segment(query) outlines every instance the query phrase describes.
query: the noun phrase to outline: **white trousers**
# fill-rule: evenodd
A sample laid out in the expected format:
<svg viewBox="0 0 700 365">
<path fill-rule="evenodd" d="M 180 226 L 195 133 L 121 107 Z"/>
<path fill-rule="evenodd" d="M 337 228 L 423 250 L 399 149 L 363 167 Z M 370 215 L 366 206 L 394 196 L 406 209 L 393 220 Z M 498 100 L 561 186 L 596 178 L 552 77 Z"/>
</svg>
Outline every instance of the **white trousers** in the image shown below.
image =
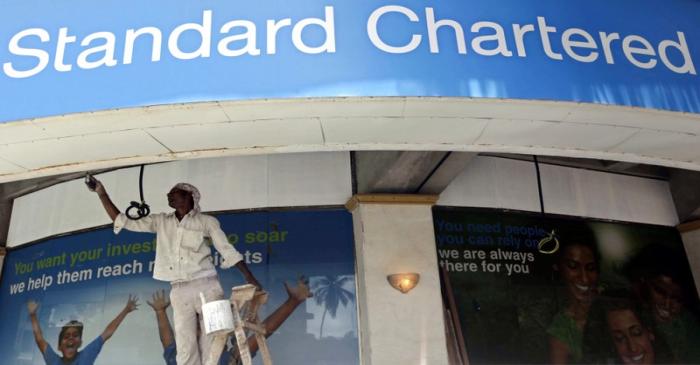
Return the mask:
<svg viewBox="0 0 700 365">
<path fill-rule="evenodd" d="M 201 365 L 206 362 L 213 339 L 205 334 L 201 308 L 202 304 L 199 293 L 203 293 L 207 302 L 223 299 L 223 291 L 217 276 L 213 276 L 180 283 L 172 283 L 172 289 L 170 293 L 170 299 L 173 309 L 173 317 L 178 365 Z"/>
</svg>

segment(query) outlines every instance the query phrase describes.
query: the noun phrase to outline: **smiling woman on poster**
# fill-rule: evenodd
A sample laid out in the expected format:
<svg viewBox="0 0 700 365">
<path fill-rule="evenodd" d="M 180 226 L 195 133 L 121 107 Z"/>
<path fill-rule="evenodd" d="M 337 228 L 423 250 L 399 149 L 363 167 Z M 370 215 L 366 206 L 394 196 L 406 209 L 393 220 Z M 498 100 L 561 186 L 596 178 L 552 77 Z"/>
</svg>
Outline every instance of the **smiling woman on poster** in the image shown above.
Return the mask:
<svg viewBox="0 0 700 365">
<path fill-rule="evenodd" d="M 554 272 L 560 277 L 565 291 L 565 303 L 563 308 L 557 312 L 547 329 L 549 337 L 549 359 L 551 364 L 564 364 L 581 362 L 583 355 L 583 332 L 587 322 L 591 306 L 598 293 L 599 265 L 599 256 L 592 231 L 582 227 L 571 231 L 562 230 L 557 233 L 561 245 L 553 267 Z"/>
<path fill-rule="evenodd" d="M 673 363 L 668 344 L 655 332 L 652 321 L 645 316 L 639 302 L 635 300 L 627 289 L 619 289 L 608 293 L 597 301 L 590 323 L 586 330 L 587 350 L 591 352 L 587 357 L 587 363 L 608 364 L 613 362 L 619 364 L 664 364 Z"/>
</svg>

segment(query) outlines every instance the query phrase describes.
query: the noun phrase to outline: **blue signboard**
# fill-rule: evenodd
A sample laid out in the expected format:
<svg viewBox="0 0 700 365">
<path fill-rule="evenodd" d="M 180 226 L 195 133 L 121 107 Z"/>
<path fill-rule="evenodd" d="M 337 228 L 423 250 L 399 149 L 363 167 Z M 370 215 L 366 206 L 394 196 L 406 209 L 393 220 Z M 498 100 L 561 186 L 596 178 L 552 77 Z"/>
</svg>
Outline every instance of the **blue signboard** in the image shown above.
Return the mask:
<svg viewBox="0 0 700 365">
<path fill-rule="evenodd" d="M 438 96 L 560 100 L 622 105 L 699 113 L 700 109 L 700 84 L 696 70 L 700 61 L 700 2 L 688 0 L 622 0 L 612 1 L 503 0 L 496 3 L 482 0 L 408 0 L 361 2 L 335 0 L 187 1 L 91 1 L 1 0 L 0 23 L 0 122 L 67 113 L 178 102 L 275 98 L 356 96 Z"/>
<path fill-rule="evenodd" d="M 154 235 L 123 231 L 115 236 L 110 227 L 98 230 L 60 237 L 11 251 L 6 258 L 0 289 L 0 352 L 3 364 L 45 364 L 40 351 L 35 343 L 27 303 L 33 301 L 39 303 L 38 318 L 45 340 L 57 351 L 59 332 L 69 320 L 78 320 L 84 324 L 82 350 L 104 330 L 107 325 L 125 305 L 130 295 L 138 297 L 138 310 L 128 314 L 112 337 L 106 342 L 95 364 L 116 364 L 164 365 L 163 345 L 159 339 L 159 329 L 154 310 L 147 304 L 159 290 L 169 291 L 169 284 L 152 279 L 155 242 Z M 273 334 L 268 341 L 273 360 L 286 364 L 355 364 L 359 363 L 355 298 L 354 254 L 351 216 L 346 210 L 309 210 L 299 211 L 239 213 L 216 215 L 230 242 L 244 257 L 250 269 L 270 295 L 260 314 L 263 319 L 282 305 L 289 297 L 285 284 L 297 289 L 299 276 L 306 277 L 313 296 L 300 304 Z M 230 294 L 230 288 L 245 283 L 236 268 L 218 271 L 227 298 Z M 213 258 L 218 265 L 220 258 L 216 253 Z M 254 363 L 261 364 L 257 356 Z"/>
</svg>

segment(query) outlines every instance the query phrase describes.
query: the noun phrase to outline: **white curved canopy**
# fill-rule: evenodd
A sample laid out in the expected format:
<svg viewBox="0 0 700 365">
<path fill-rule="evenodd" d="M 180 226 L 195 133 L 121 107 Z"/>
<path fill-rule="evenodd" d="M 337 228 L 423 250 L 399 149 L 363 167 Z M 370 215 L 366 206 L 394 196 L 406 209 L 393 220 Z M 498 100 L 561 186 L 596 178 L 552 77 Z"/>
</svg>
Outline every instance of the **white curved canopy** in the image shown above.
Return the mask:
<svg viewBox="0 0 700 365">
<path fill-rule="evenodd" d="M 0 182 L 4 182 L 63 173 L 162 161 L 220 156 L 314 151 L 376 150 L 419 150 L 501 152 L 601 159 L 700 170 L 700 115 L 626 107 L 563 102 L 498 99 L 427 97 L 395 97 L 383 98 L 349 97 L 216 102 L 164 105 L 74 114 L 0 124 Z"/>
</svg>

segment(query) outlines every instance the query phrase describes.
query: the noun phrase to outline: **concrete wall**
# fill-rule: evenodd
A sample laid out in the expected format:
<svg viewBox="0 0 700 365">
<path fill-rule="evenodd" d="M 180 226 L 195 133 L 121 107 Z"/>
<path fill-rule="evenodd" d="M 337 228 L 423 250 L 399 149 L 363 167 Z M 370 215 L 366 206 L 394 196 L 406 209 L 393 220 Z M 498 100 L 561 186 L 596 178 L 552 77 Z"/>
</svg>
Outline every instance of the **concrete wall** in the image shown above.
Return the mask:
<svg viewBox="0 0 700 365">
<path fill-rule="evenodd" d="M 679 222 L 671 194 L 669 184 L 665 181 L 552 165 L 540 164 L 545 213 L 549 213 L 670 226 L 675 226 Z M 477 156 L 468 166 L 445 190 L 440 196 L 439 205 L 452 206 L 499 208 L 539 212 L 540 208 L 535 167 L 533 162 L 495 157 Z"/>
<path fill-rule="evenodd" d="M 201 206 L 204 211 L 216 211 L 270 207 L 336 205 L 343 205 L 352 195 L 349 152 L 330 152 L 326 153 L 283 154 L 235 157 L 211 159 L 187 160 L 146 166 L 144 174 L 144 195 L 153 212 L 170 211 L 165 195 L 176 182 L 189 182 L 197 186 L 202 194 Z M 87 190 L 82 179 L 56 185 L 16 199 L 14 203 L 8 236 L 8 246 L 12 247 L 49 236 L 107 224 L 110 220 L 95 195 Z M 96 176 L 105 184 L 114 203 L 123 211 L 132 200 L 139 200 L 139 168 L 127 168 Z M 27 223 L 31 221 L 31 229 Z"/>
<path fill-rule="evenodd" d="M 168 210 L 164 195 L 174 183 L 181 181 L 193 182 L 202 192 L 202 208 L 207 211 L 286 206 L 343 205 L 352 194 L 349 154 L 344 152 L 325 153 L 282 154 L 179 161 L 147 166 L 144 177 L 144 192 L 146 200 L 154 212 Z M 545 211 L 551 213 L 672 226 L 679 224 L 668 183 L 664 181 L 550 165 L 541 165 L 541 171 Z M 45 237 L 106 224 L 110 222 L 94 195 L 86 191 L 82 179 L 61 184 L 18 198 L 14 202 L 7 241 L 11 247 Z M 534 163 L 525 161 L 479 156 L 441 193 L 439 205 L 500 208 L 533 211 L 540 211 Z M 106 185 L 115 204 L 123 210 L 131 200 L 139 200 L 138 168 L 130 168 L 99 175 Z M 26 228 L 25 222 L 32 222 L 32 229 Z"/>
</svg>

